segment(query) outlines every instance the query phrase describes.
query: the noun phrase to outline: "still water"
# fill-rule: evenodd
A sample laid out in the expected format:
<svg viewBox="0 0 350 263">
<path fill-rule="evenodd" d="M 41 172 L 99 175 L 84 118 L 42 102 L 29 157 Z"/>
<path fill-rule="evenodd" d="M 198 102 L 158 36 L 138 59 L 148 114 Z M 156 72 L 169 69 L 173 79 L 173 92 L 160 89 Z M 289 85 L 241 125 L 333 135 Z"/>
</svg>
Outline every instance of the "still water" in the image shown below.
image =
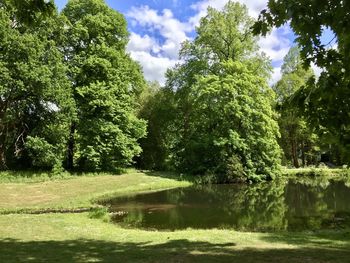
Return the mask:
<svg viewBox="0 0 350 263">
<path fill-rule="evenodd" d="M 244 231 L 279 231 L 284 230 L 291 231 L 329 229 L 350 227 L 350 184 L 342 181 L 331 181 L 320 179 L 282 180 L 254 185 L 222 185 L 196 186 L 169 190 L 110 200 L 107 204 L 113 215 L 113 221 L 125 227 L 133 227 L 158 230 L 172 230 L 190 228 L 200 229 L 221 228 L 226 228 Z"/>
</svg>

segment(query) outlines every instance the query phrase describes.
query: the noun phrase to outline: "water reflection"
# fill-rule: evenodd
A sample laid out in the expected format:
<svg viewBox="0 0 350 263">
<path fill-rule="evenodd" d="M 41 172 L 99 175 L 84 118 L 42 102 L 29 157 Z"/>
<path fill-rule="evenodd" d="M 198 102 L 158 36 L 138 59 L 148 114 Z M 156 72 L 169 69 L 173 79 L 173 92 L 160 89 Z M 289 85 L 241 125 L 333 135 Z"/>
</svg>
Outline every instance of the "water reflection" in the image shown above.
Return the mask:
<svg viewBox="0 0 350 263">
<path fill-rule="evenodd" d="M 276 231 L 285 230 L 292 231 L 350 227 L 350 189 L 343 181 L 330 181 L 322 179 L 311 180 L 307 179 L 300 180 L 277 180 L 273 182 L 254 185 L 222 185 L 200 186 L 176 189 L 113 200 L 109 201 L 110 211 L 115 212 L 123 211 L 127 213 L 119 213 L 112 217 L 114 221 L 126 227 L 136 227 L 149 229 L 170 230 L 189 228 L 232 228 L 245 231 Z"/>
</svg>

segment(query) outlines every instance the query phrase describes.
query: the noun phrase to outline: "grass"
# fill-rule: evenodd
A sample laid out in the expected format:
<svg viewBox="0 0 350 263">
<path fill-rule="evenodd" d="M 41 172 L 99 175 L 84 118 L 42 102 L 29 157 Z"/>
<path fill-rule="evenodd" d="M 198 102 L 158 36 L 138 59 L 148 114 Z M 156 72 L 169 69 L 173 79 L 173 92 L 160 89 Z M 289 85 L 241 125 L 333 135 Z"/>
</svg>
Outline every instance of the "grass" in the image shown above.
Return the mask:
<svg viewBox="0 0 350 263">
<path fill-rule="evenodd" d="M 307 262 L 317 263 L 350 262 L 350 230 L 286 233 L 254 233 L 215 229 L 211 230 L 199 230 L 189 229 L 171 232 L 163 231 L 147 231 L 135 229 L 125 229 L 104 220 L 105 211 L 97 209 L 89 213 L 70 214 L 54 213 L 37 215 L 25 214 L 16 214 L 0 215 L 0 263 L 15 262 L 165 262 L 284 262 L 288 263 Z M 178 180 L 171 174 L 156 174 L 131 171 L 125 175 L 89 174 L 74 177 L 68 174 L 61 177 L 50 177 L 42 174 L 35 176 L 28 174 L 27 178 L 12 178 L 8 175 L 0 177 L 0 208 L 2 212 L 31 211 L 38 209 L 94 207 L 94 200 L 119 195 L 126 195 L 167 188 L 189 186 L 191 182 Z"/>
<path fill-rule="evenodd" d="M 131 194 L 169 188 L 189 186 L 190 182 L 148 175 L 137 172 L 133 172 L 121 175 L 98 175 L 92 176 L 92 174 L 84 175 L 76 177 L 70 176 L 53 180 L 37 182 L 36 178 L 32 182 L 29 178 L 27 182 L 13 182 L 0 184 L 0 213 L 37 211 L 43 209 L 68 209 L 87 208 L 95 206 L 94 201 L 112 196 Z"/>
<path fill-rule="evenodd" d="M 96 219 L 89 219 L 86 214 L 61 214 L 27 215 L 0 215 L 0 262 L 119 262 L 256 262 L 349 262 L 350 256 L 350 232 L 286 233 L 246 233 L 227 230 L 194 230 L 190 229 L 172 232 L 164 232 L 123 229 L 115 225 Z"/>
<path fill-rule="evenodd" d="M 288 177 L 295 176 L 299 176 L 320 177 L 350 177 L 350 169 L 338 168 L 330 168 L 324 167 L 322 168 L 307 167 L 303 168 L 291 168 L 287 169 L 287 168 L 282 169 L 282 175 Z"/>
</svg>

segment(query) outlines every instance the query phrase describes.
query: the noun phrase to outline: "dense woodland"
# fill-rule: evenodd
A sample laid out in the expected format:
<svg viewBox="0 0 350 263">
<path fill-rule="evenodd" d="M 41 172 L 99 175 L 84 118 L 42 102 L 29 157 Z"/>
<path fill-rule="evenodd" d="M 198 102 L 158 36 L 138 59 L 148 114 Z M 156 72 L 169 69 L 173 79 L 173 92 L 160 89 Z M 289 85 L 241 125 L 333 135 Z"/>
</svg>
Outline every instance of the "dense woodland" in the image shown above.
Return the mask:
<svg viewBox="0 0 350 263">
<path fill-rule="evenodd" d="M 180 55 L 181 63 L 167 71 L 165 86 L 145 81 L 140 65 L 131 59 L 126 50 L 128 39 L 127 23 L 123 15 L 112 9 L 102 0 L 70 0 L 62 12 L 58 12 L 52 1 L 0 0 L 0 169 L 30 169 L 51 170 L 56 173 L 66 170 L 83 171 L 110 171 L 129 166 L 145 169 L 174 171 L 197 175 L 213 175 L 219 182 L 254 181 L 272 179 L 278 176 L 281 165 L 295 167 L 324 164 L 338 166 L 350 164 L 350 14 L 350 3 L 345 1 L 269 0 L 268 10 L 263 10 L 257 21 L 250 17 L 246 6 L 229 1 L 223 10 L 208 9 L 208 14 L 201 20 L 194 40 L 183 43 Z M 281 80 L 272 86 L 268 85 L 272 70 L 271 61 L 258 49 L 257 38 L 268 33 L 273 26 L 278 27 L 289 22 L 297 37 L 296 44 L 285 57 Z M 321 42 L 320 37 L 325 26 L 334 32 L 336 47 Z M 316 77 L 310 66 L 311 62 L 323 69 L 321 76 Z"/>
</svg>

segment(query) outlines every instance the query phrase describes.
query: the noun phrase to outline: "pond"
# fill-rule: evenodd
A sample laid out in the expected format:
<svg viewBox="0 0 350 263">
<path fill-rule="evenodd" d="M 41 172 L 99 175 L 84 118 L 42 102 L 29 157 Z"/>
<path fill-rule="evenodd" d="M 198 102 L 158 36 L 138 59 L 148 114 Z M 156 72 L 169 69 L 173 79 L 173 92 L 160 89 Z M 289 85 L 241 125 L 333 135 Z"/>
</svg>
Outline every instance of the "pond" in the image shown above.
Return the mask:
<svg viewBox="0 0 350 263">
<path fill-rule="evenodd" d="M 306 179 L 302 180 L 279 180 L 268 183 L 252 185 L 220 185 L 194 186 L 144 194 L 131 197 L 118 198 L 111 200 L 106 203 L 113 215 L 111 220 L 125 227 L 134 227 L 151 230 L 173 230 L 191 228 L 199 229 L 222 228 L 243 231 L 292 231 L 330 229 L 350 227 L 350 184 L 342 181 L 331 181 L 320 179 Z"/>
</svg>

